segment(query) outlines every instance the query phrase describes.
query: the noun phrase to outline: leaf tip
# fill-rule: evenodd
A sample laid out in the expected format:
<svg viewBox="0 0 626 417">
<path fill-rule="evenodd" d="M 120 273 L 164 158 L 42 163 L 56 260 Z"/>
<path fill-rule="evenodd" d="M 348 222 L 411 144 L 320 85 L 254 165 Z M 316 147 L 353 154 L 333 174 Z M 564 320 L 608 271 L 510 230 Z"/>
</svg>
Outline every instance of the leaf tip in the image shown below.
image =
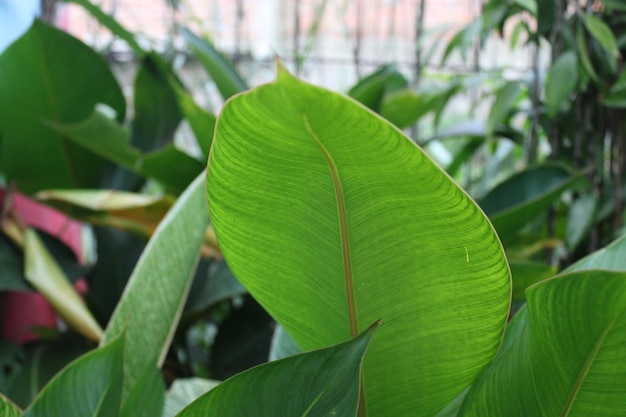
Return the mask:
<svg viewBox="0 0 626 417">
<path fill-rule="evenodd" d="M 287 69 L 278 55 L 275 56 L 276 67 L 277 79 L 288 78 L 293 78 L 293 76 Z"/>
</svg>

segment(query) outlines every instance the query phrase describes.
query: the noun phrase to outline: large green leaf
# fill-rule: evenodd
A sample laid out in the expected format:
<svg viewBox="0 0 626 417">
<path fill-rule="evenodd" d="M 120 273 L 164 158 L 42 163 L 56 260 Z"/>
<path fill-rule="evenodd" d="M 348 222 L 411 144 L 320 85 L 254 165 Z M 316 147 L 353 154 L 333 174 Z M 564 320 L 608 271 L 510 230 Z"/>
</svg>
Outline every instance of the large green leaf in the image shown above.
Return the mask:
<svg viewBox="0 0 626 417">
<path fill-rule="evenodd" d="M 350 99 L 296 80 L 282 68 L 276 81 L 230 100 L 219 117 L 208 169 L 209 206 L 218 241 L 232 272 L 305 351 L 346 340 L 380 317 L 386 323 L 369 351 L 364 370 L 365 400 L 369 417 L 396 415 L 431 416 L 459 394 L 493 356 L 501 338 L 509 307 L 510 276 L 502 248 L 491 226 L 474 202 L 411 141 L 390 124 Z"/>
<path fill-rule="evenodd" d="M 24 413 L 24 417 L 63 417 L 70 416 L 117 417 L 119 409 L 123 374 L 122 370 L 123 366 L 124 336 L 121 335 L 104 346 L 81 357 L 65 368 L 41 391 L 32 404 Z"/>
<path fill-rule="evenodd" d="M 45 122 L 74 123 L 87 117 L 97 103 L 106 103 L 115 110 L 119 122 L 125 117 L 125 101 L 120 89 L 105 60 L 94 51 L 66 33 L 40 22 L 36 21 L 27 32 L 0 55 L 0 135 L 2 139 L 0 153 L 0 170 L 10 179 L 17 181 L 20 189 L 31 192 L 44 188 L 65 187 L 93 187 L 98 186 L 104 162 L 101 158 L 68 141 L 60 134 L 52 130 Z"/>
<path fill-rule="evenodd" d="M 184 409 L 177 417 L 203 416 L 208 417 L 229 417 L 252 416 L 266 417 L 287 416 L 291 417 L 356 416 L 359 399 L 360 374 L 362 361 L 376 327 L 372 326 L 354 339 L 328 348 L 294 356 L 259 366 L 237 375 L 214 388 Z"/>
<path fill-rule="evenodd" d="M 107 327 L 103 341 L 105 343 L 122 332 L 126 332 L 123 398 L 125 402 L 136 385 L 149 367 L 160 367 L 167 351 L 183 307 L 184 303 L 195 269 L 208 222 L 205 193 L 203 188 L 203 174 L 193 182 L 181 196 L 159 225 L 137 264 L 123 295 Z"/>
<path fill-rule="evenodd" d="M 529 288 L 526 293 L 527 307 L 518 313 L 512 323 L 511 333 L 498 357 L 473 385 L 459 416 L 507 416 L 511 417 L 546 416 L 623 416 L 626 404 L 626 273 L 592 270 L 562 275 Z"/>
</svg>

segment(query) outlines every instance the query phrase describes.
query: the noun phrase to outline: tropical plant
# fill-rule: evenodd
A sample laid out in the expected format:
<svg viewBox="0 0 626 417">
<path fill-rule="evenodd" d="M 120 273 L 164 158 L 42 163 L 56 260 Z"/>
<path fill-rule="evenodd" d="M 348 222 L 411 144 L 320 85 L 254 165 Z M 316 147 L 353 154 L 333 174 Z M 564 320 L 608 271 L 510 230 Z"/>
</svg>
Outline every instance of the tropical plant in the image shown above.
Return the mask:
<svg viewBox="0 0 626 417">
<path fill-rule="evenodd" d="M 587 185 L 585 174 L 555 163 L 532 166 L 496 185 L 489 183 L 477 203 L 398 128 L 371 110 L 412 121 L 396 103 L 419 100 L 393 68 L 384 67 L 349 92 L 364 103 L 297 80 L 279 62 L 277 80 L 236 95 L 248 86 L 210 44 L 186 30 L 183 35 L 220 87 L 226 103 L 217 119 L 198 107 L 164 58 L 140 47 L 129 33 L 86 2 L 77 0 L 132 46 L 141 63 L 135 84 L 135 116 L 127 125 L 119 87 L 95 52 L 64 33 L 38 22 L 0 57 L 0 129 L 2 152 L 0 171 L 11 183 L 2 211 L 3 253 L 11 261 L 13 285 L 39 290 L 72 328 L 99 344 L 82 342 L 62 359 L 50 363 L 47 355 L 55 343 L 35 341 L 31 350 L 3 342 L 0 406 L 1 416 L 288 416 L 449 416 L 622 415 L 624 409 L 626 337 L 623 312 L 626 307 L 625 238 L 620 239 L 555 275 L 555 266 L 535 261 L 536 247 L 546 248 L 545 210 Z M 94 321 L 95 299 L 84 303 L 67 280 L 68 268 L 52 248 L 62 246 L 38 232 L 19 206 L 27 193 L 77 219 L 102 227 L 114 227 L 148 240 L 119 295 L 111 312 Z M 242 366 L 205 370 L 192 357 L 204 340 L 214 360 L 230 363 L 217 353 L 266 346 L 273 324 L 267 313 L 279 324 L 272 342 L 271 361 L 227 378 Z M 487 124 L 490 137 L 503 131 L 525 87 L 518 82 L 501 86 Z M 89 68 L 109 81 L 112 91 L 95 91 L 84 98 L 79 87 L 91 84 L 89 71 L 77 78 L 50 54 L 49 42 L 64 56 L 81 57 Z M 209 154 L 209 166 L 171 145 L 171 136 L 183 116 L 190 122 L 202 153 Z M 256 315 L 254 336 L 232 337 L 243 332 L 239 315 Z M 430 100 L 437 113 L 460 87 L 453 86 Z M 100 297 L 93 279 L 87 297 Z M 172 366 L 190 366 L 191 372 L 173 371 Z M 116 183 L 118 190 L 97 188 L 103 184 Z M 50 158 L 42 158 L 34 149 L 46 149 Z M 56 347 L 77 346 L 75 333 L 71 342 Z M 201 339 L 217 329 L 215 340 Z M 180 378 L 194 374 L 212 378 Z M 32 60 L 50 65 L 29 65 Z"/>
</svg>

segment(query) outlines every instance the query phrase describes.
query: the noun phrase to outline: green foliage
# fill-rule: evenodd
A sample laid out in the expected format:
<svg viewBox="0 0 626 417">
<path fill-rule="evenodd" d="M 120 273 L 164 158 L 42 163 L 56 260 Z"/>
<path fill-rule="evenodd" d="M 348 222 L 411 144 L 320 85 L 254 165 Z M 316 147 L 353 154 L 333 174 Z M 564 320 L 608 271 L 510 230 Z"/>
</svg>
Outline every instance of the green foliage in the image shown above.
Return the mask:
<svg viewBox="0 0 626 417">
<path fill-rule="evenodd" d="M 444 50 L 444 62 L 458 51 L 462 56 L 516 19 L 515 38 L 537 46 L 547 40 L 553 43 L 552 65 L 520 78 L 424 74 L 416 87 L 391 63 L 358 82 L 346 97 L 299 81 L 279 65 L 277 80 L 250 90 L 228 59 L 208 42 L 183 28 L 183 36 L 227 102 L 218 119 L 199 106 L 165 57 L 140 46 L 133 35 L 88 1 L 75 0 L 131 47 L 139 66 L 133 86 L 133 116 L 127 119 L 122 91 L 104 60 L 95 51 L 64 33 L 38 21 L 0 57 L 0 175 L 11 183 L 0 189 L 0 289 L 36 292 L 48 299 L 71 330 L 38 329 L 38 339 L 23 347 L 0 339 L 0 416 L 86 416 L 299 415 L 460 417 L 464 416 L 623 415 L 626 393 L 625 258 L 623 237 L 611 243 L 623 221 L 624 148 L 620 109 L 626 106 L 626 72 L 618 68 L 625 44 L 619 35 L 625 9 L 620 2 L 606 1 L 589 11 L 577 3 L 566 10 L 558 1 L 489 0 L 478 18 L 455 35 Z M 86 223 L 95 237 L 78 242 L 97 245 L 97 256 L 68 256 L 64 245 L 34 230 L 42 227 L 16 201 L 37 191 L 36 198 Z M 448 152 L 447 173 L 399 130 L 431 118 L 436 129 L 442 124 L 449 103 L 477 86 L 490 110 L 418 140 Z M 188 121 L 203 156 L 211 155 L 205 177 L 203 160 L 172 144 L 181 121 Z M 72 284 L 85 273 L 90 289 L 83 301 Z M 321 1 L 312 37 L 327 3 Z M 478 204 L 450 176 L 465 184 Z"/>
</svg>

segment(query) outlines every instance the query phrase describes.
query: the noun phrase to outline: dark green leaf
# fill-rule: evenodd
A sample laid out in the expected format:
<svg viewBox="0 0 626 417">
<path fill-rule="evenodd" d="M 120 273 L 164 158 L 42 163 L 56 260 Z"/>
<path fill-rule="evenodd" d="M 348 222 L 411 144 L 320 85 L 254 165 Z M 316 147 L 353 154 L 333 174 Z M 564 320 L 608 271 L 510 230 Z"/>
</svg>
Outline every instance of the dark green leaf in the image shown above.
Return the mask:
<svg viewBox="0 0 626 417">
<path fill-rule="evenodd" d="M 171 87 L 169 79 L 171 70 L 163 60 L 154 52 L 150 52 L 142 58 L 135 80 L 134 89 L 134 118 L 132 122 L 131 137 L 130 144 L 143 152 L 152 151 L 170 143 L 177 127 L 182 118 L 175 93 Z"/>
<path fill-rule="evenodd" d="M 601 19 L 591 14 L 584 14 L 582 20 L 587 30 L 600 45 L 609 53 L 612 60 L 616 62 L 619 52 L 615 38 L 615 37 L 610 27 Z"/>
<path fill-rule="evenodd" d="M 225 100 L 238 93 L 248 89 L 247 84 L 228 60 L 219 52 L 214 47 L 211 43 L 199 37 L 184 27 L 182 31 L 183 36 L 189 46 L 205 68 L 215 83 L 223 98 Z"/>
<path fill-rule="evenodd" d="M 584 33 L 581 25 L 577 25 L 576 30 L 576 44 L 578 57 L 583 69 L 586 73 L 592 80 L 596 82 L 601 82 L 591 62 L 589 55 Z"/>
<path fill-rule="evenodd" d="M 356 417 L 359 395 L 361 363 L 374 332 L 374 325 L 354 339 L 331 347 L 294 356 L 262 365 L 242 373 L 222 383 L 195 401 L 181 412 L 176 417 L 189 417 L 201 415 L 205 417 L 277 416 L 302 417 L 318 417 L 327 416 Z"/>
<path fill-rule="evenodd" d="M 274 321 L 255 300 L 248 297 L 242 306 L 234 310 L 220 326 L 211 350 L 211 362 L 210 373 L 211 377 L 220 380 L 227 379 L 235 374 L 267 361 L 273 332 Z"/>
<path fill-rule="evenodd" d="M 67 332 L 52 340 L 29 345 L 22 348 L 24 353 L 16 358 L 17 362 L 10 368 L 3 368 L 9 370 L 8 380 L 2 391 L 6 395 L 23 409 L 31 404 L 36 395 L 51 379 L 58 372 L 81 355 L 88 352 L 93 346 L 87 343 L 85 338 L 73 332 Z M 3 355 L 8 352 L 2 351 Z"/>
<path fill-rule="evenodd" d="M 103 341 L 105 343 L 123 332 L 126 334 L 123 400 L 123 407 L 134 389 L 135 385 L 140 382 L 147 368 L 161 366 L 180 316 L 189 287 L 196 268 L 200 250 L 208 223 L 204 186 L 204 175 L 200 175 L 179 198 L 160 224 L 150 240 L 136 266 L 119 303 L 107 327 Z"/>
<path fill-rule="evenodd" d="M 59 132 L 63 133 L 66 138 L 83 147 L 115 163 L 147 177 L 151 177 L 178 192 L 182 191 L 203 169 L 203 164 L 197 160 L 180 151 L 170 144 L 161 150 L 143 155 L 136 149 L 129 147 L 129 131 L 109 118 L 103 111 L 97 109 L 85 120 L 76 124 L 56 125 L 55 129 Z"/>
<path fill-rule="evenodd" d="M 573 174 L 562 166 L 551 164 L 546 164 L 527 169 L 511 177 L 494 188 L 480 201 L 480 205 L 490 218 L 501 238 L 505 240 L 512 238 L 522 227 L 544 213 L 561 195 L 566 190 L 576 188 L 584 179 L 584 173 Z"/>
<path fill-rule="evenodd" d="M 0 169 L 9 179 L 17 181 L 20 189 L 30 193 L 44 188 L 93 187 L 98 185 L 104 164 L 102 159 L 69 141 L 57 132 L 53 131 L 45 121 L 56 123 L 75 123 L 88 117 L 97 103 L 104 103 L 116 110 L 118 122 L 124 119 L 125 113 L 125 99 L 105 60 L 94 51 L 66 33 L 40 22 L 36 21 L 27 32 L 0 55 L 0 133 L 2 137 L 0 153 Z"/>
<path fill-rule="evenodd" d="M 557 9 L 556 4 L 556 0 L 537 0 L 537 31 L 539 35 L 547 36 L 553 28 L 556 18 Z"/>
<path fill-rule="evenodd" d="M 32 405 L 25 410 L 24 417 L 51 417 L 72 416 L 117 417 L 120 404 L 123 374 L 122 370 L 124 345 L 124 334 L 104 346 L 81 357 L 66 367 L 48 383 L 35 399 Z"/>
</svg>

